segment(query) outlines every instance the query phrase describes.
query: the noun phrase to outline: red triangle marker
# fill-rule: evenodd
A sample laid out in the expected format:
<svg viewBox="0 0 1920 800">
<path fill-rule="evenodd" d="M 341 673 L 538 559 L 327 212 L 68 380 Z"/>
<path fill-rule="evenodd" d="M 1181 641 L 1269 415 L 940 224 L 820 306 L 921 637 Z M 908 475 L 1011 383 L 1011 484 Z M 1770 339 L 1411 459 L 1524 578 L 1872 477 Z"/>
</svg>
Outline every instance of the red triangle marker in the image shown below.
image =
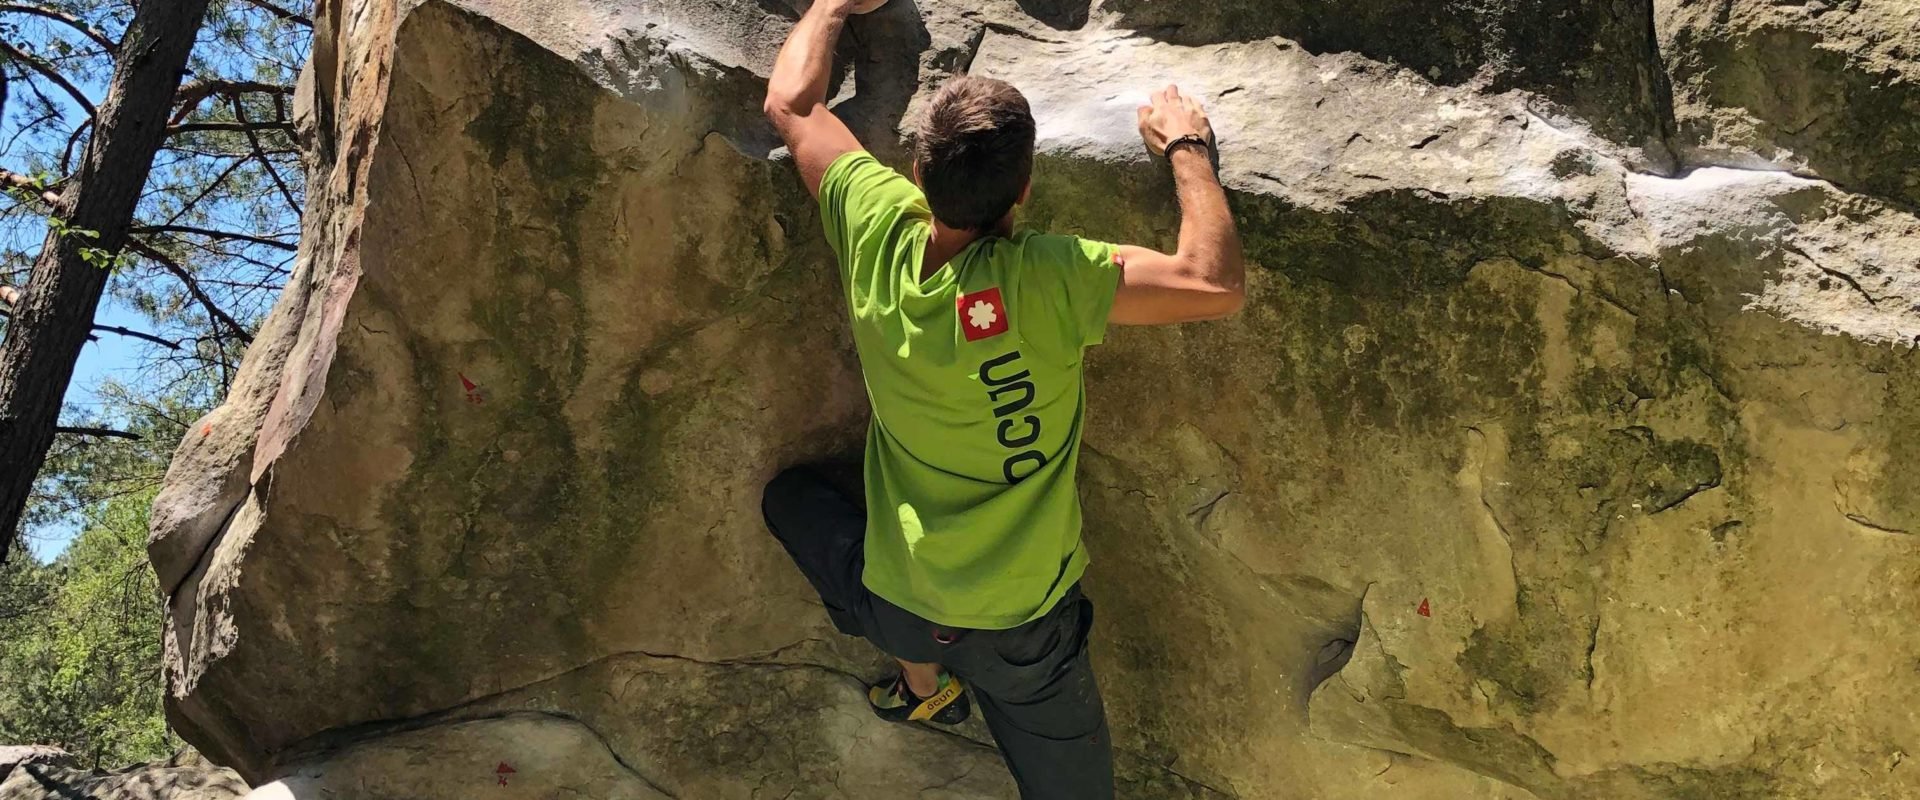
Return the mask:
<svg viewBox="0 0 1920 800">
<path fill-rule="evenodd" d="M 1429 603 L 1427 599 L 1425 597 L 1417 608 L 1417 612 L 1420 616 L 1427 617 L 1431 617 L 1431 613 Z"/>
<path fill-rule="evenodd" d="M 505 762 L 500 762 L 495 772 L 498 777 L 498 785 L 503 786 L 508 785 L 508 775 L 518 772 Z"/>
<path fill-rule="evenodd" d="M 466 392 L 471 393 L 477 388 L 477 385 L 461 373 L 457 373 Z"/>
</svg>

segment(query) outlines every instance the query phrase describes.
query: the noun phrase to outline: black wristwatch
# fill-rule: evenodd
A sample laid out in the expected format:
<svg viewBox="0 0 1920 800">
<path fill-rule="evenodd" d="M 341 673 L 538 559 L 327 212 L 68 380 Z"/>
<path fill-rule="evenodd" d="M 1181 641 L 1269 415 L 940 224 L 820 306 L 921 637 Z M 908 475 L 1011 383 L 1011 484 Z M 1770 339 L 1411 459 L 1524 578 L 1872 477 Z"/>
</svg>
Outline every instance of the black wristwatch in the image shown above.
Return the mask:
<svg viewBox="0 0 1920 800">
<path fill-rule="evenodd" d="M 1170 141 L 1163 150 L 1163 154 L 1170 160 L 1174 149 L 1178 146 L 1191 144 L 1199 146 L 1210 159 L 1212 152 L 1212 145 L 1206 138 L 1198 134 L 1187 134 Z"/>
</svg>

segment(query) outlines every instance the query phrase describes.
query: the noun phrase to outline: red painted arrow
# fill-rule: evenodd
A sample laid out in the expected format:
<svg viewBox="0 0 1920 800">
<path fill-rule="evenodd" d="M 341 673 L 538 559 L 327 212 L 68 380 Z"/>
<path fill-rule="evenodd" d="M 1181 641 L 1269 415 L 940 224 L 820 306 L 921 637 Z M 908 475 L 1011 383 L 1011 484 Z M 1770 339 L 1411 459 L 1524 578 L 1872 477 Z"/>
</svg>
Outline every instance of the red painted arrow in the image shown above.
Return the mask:
<svg viewBox="0 0 1920 800">
<path fill-rule="evenodd" d="M 458 373 L 465 392 L 465 398 L 470 404 L 479 405 L 485 403 L 485 395 L 474 382 L 469 379 L 462 373 Z"/>
<path fill-rule="evenodd" d="M 1417 608 L 1417 612 L 1420 616 L 1427 617 L 1431 617 L 1431 613 L 1429 603 L 1427 599 L 1425 597 Z"/>
<path fill-rule="evenodd" d="M 500 762 L 495 771 L 498 778 L 498 785 L 503 786 L 508 785 L 508 775 L 518 772 L 505 762 Z"/>
</svg>

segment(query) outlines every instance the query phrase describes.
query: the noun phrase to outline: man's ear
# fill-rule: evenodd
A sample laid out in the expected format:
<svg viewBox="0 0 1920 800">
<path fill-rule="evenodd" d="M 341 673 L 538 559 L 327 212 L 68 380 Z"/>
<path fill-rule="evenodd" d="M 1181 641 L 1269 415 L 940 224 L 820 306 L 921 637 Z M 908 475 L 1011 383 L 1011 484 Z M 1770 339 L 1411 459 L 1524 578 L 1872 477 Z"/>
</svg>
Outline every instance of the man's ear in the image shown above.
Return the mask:
<svg viewBox="0 0 1920 800">
<path fill-rule="evenodd" d="M 1018 206 L 1027 204 L 1030 199 L 1032 188 L 1031 178 L 1024 186 L 1021 194 L 1015 205 Z"/>
<path fill-rule="evenodd" d="M 912 165 L 911 170 L 911 175 L 913 183 L 917 186 L 921 186 L 921 168 L 919 162 L 915 161 Z"/>
</svg>

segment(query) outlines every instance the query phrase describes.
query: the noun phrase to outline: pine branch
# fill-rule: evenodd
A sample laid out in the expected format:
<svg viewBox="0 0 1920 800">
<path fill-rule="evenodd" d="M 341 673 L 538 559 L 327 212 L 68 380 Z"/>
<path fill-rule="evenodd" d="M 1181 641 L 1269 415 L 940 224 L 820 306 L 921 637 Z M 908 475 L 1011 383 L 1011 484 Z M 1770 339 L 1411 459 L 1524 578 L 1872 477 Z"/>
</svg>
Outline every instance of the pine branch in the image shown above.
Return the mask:
<svg viewBox="0 0 1920 800">
<path fill-rule="evenodd" d="M 314 22 L 308 17 L 296 13 L 283 7 L 276 5 L 268 0 L 242 0 L 249 4 L 266 11 L 276 17 L 285 20 L 297 23 L 311 28 Z"/>
<path fill-rule="evenodd" d="M 171 126 L 166 130 L 169 136 L 195 132 L 236 132 L 265 130 L 294 131 L 294 125 L 291 121 L 278 120 L 253 123 L 217 122 L 188 123 Z"/>
<path fill-rule="evenodd" d="M 4 3 L 0 3 L 0 12 L 10 12 L 34 15 L 57 21 L 75 29 L 96 43 L 110 56 L 117 56 L 118 45 L 93 28 L 90 24 L 83 20 L 55 9 L 39 6 Z"/>
<path fill-rule="evenodd" d="M 25 175 L 0 168 L 0 182 L 9 187 L 38 192 L 36 198 L 51 206 L 58 207 L 60 195 L 45 186 L 38 180 Z"/>
<path fill-rule="evenodd" d="M 298 216 L 301 212 L 301 206 L 265 152 L 257 135 L 252 129 L 247 129 L 246 135 L 255 156 L 279 190 L 294 215 Z M 244 125 L 249 123 L 241 97 L 236 94 L 229 97 L 236 120 Z"/>
<path fill-rule="evenodd" d="M 207 295 L 191 272 L 172 258 L 147 243 L 136 238 L 129 238 L 127 244 L 128 248 L 161 266 L 177 277 L 195 300 L 204 307 L 217 324 L 225 326 L 234 337 L 245 343 L 252 343 L 252 337 L 240 323 L 223 310 Z"/>
<path fill-rule="evenodd" d="M 153 334 L 117 326 L 94 324 L 91 329 L 100 332 L 113 334 L 143 340 L 176 351 L 182 350 L 182 346 L 180 342 L 169 340 Z"/>
<path fill-rule="evenodd" d="M 86 95 L 51 65 L 19 49 L 9 42 L 0 39 L 0 51 L 44 77 L 64 90 L 87 114 L 89 118 L 97 116 L 97 108 Z"/>
<path fill-rule="evenodd" d="M 20 139 L 36 132 L 41 125 L 60 118 L 59 109 L 44 109 L 42 113 L 29 120 L 24 121 L 16 126 L 14 134 L 9 138 L 4 146 L 0 146 L 0 152 L 14 152 L 14 146 Z M 4 72 L 0 70 L 0 79 L 4 79 Z M 4 95 L 4 90 L 0 90 L 0 95 Z M 1 96 L 0 101 L 5 99 Z"/>
<path fill-rule="evenodd" d="M 183 225 L 159 225 L 153 226 L 136 227 L 132 232 L 143 235 L 156 234 L 187 234 L 203 236 L 214 240 L 241 241 L 270 247 L 294 253 L 299 249 L 295 244 L 253 235 L 234 232 L 222 231 Z"/>
<path fill-rule="evenodd" d="M 248 93 L 264 93 L 274 95 L 290 95 L 295 91 L 292 86 L 255 81 L 239 81 L 219 79 L 205 79 L 182 85 L 176 96 L 177 109 L 169 123 L 176 126 L 183 122 L 190 113 L 209 97 L 216 95 L 224 95 L 238 100 L 239 96 Z"/>
<path fill-rule="evenodd" d="M 143 441 L 143 436 L 128 432 L 104 428 L 84 427 L 63 427 L 55 427 L 55 434 L 80 435 L 107 438 L 117 438 L 135 441 Z"/>
<path fill-rule="evenodd" d="M 214 159 L 233 158 L 245 160 L 252 157 L 251 151 L 239 151 L 209 150 L 175 144 L 169 144 L 163 149 L 171 153 L 183 156 L 200 157 Z M 293 148 L 274 148 L 266 151 L 269 155 L 278 156 L 289 156 L 298 154 L 300 150 Z"/>
<path fill-rule="evenodd" d="M 175 224 L 178 219 L 194 209 L 217 189 L 235 172 L 250 159 L 246 158 L 237 158 L 211 181 L 207 183 L 191 201 L 181 205 L 165 224 Z"/>
<path fill-rule="evenodd" d="M 92 324 L 91 329 L 97 332 L 114 334 L 144 340 L 177 351 L 181 350 L 181 343 L 173 340 L 169 340 L 156 335 L 119 326 Z M 11 307 L 19 302 L 23 294 L 18 288 L 0 283 L 0 317 L 11 317 Z M 90 335 L 88 341 L 97 341 L 99 337 Z"/>
<path fill-rule="evenodd" d="M 71 172 L 72 168 L 74 150 L 80 139 L 92 126 L 93 120 L 89 118 L 76 127 L 69 137 L 62 154 L 61 165 L 63 171 Z"/>
</svg>

